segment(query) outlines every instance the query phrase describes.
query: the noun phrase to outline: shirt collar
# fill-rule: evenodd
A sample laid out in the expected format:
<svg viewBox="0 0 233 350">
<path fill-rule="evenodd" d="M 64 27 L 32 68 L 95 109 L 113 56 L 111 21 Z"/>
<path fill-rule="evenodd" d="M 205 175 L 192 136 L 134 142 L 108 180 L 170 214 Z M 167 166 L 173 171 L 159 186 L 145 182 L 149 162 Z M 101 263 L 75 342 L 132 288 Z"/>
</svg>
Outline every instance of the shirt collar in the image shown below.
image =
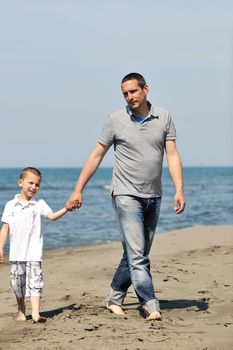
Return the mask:
<svg viewBox="0 0 233 350">
<path fill-rule="evenodd" d="M 35 205 L 36 201 L 35 197 L 31 198 L 27 203 L 23 203 L 18 199 L 20 198 L 18 198 L 20 194 L 16 194 L 14 199 L 15 201 L 15 206 L 20 205 L 24 207 L 26 206 Z"/>
<path fill-rule="evenodd" d="M 157 119 L 159 119 L 159 117 L 155 110 L 155 109 L 149 101 L 147 101 L 147 102 L 149 109 L 148 115 L 143 119 L 142 118 L 142 123 L 148 120 Z M 126 110 L 132 121 L 133 120 L 134 120 L 135 115 L 131 108 L 127 105 L 126 108 Z"/>
</svg>

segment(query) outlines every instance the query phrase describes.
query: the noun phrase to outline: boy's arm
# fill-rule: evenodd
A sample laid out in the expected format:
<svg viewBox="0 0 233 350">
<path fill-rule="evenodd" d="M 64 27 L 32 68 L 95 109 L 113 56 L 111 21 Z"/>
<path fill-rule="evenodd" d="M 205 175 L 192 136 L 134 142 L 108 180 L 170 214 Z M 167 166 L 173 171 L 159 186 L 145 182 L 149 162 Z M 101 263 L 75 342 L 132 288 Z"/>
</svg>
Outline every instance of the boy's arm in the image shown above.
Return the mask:
<svg viewBox="0 0 233 350">
<path fill-rule="evenodd" d="M 3 252 L 5 244 L 7 240 L 9 231 L 9 224 L 5 223 L 4 223 L 1 229 L 0 236 L 0 263 L 3 263 L 3 258 L 4 252 Z"/>
<path fill-rule="evenodd" d="M 47 214 L 47 219 L 52 220 L 50 221 L 54 221 L 60 218 L 66 214 L 67 213 L 67 209 L 65 207 L 56 212 L 52 212 L 52 211 Z"/>
</svg>

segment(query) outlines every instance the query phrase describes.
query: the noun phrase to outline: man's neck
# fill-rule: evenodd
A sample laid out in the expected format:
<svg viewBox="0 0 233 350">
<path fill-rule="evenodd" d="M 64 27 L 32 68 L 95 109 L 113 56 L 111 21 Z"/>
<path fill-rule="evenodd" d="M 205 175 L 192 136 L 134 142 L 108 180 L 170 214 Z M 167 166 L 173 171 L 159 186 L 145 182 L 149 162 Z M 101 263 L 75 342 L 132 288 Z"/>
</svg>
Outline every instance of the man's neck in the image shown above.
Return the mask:
<svg viewBox="0 0 233 350">
<path fill-rule="evenodd" d="M 146 117 L 148 115 L 149 109 L 150 109 L 148 104 L 146 100 L 146 103 L 139 107 L 140 108 L 134 109 L 131 111 L 135 114 L 134 115 L 138 116 L 142 118 Z"/>
</svg>

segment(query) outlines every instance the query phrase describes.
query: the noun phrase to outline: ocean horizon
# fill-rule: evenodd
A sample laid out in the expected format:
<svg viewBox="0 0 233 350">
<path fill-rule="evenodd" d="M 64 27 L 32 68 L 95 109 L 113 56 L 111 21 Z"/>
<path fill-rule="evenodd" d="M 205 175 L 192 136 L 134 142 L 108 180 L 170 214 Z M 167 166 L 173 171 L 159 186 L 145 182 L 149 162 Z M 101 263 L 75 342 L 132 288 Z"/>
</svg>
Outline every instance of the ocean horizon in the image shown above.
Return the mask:
<svg viewBox="0 0 233 350">
<path fill-rule="evenodd" d="M 162 205 L 156 234 L 163 234 L 167 232 L 192 226 L 208 225 L 233 225 L 233 166 L 225 167 L 184 167 L 184 184 L 186 204 L 186 211 L 180 215 L 175 215 L 173 211 L 173 202 L 174 188 L 167 168 L 163 167 L 163 174 L 162 178 L 163 188 Z M 42 226 L 44 234 L 44 249 L 46 250 L 97 244 L 121 240 L 112 206 L 110 192 L 110 188 L 112 173 L 112 167 L 100 167 L 87 185 L 83 193 L 84 201 L 81 209 L 69 213 L 59 220 L 55 222 L 43 220 Z M 82 167 L 40 167 L 43 176 L 41 188 L 37 196 L 44 199 L 55 212 L 64 206 L 73 189 Z M 21 168 L 0 168 L 0 213 L 1 217 L 6 202 L 13 198 L 19 191 L 17 181 Z"/>
</svg>

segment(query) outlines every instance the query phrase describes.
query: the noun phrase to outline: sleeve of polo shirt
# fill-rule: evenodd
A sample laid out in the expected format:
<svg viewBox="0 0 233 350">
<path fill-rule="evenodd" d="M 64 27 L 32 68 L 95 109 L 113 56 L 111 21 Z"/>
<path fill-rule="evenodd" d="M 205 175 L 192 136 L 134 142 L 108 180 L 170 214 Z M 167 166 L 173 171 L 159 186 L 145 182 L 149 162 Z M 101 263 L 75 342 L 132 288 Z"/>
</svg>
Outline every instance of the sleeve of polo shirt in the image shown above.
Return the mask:
<svg viewBox="0 0 233 350">
<path fill-rule="evenodd" d="M 171 117 L 170 113 L 169 112 L 168 116 L 166 128 L 166 139 L 167 141 L 172 140 L 176 140 L 176 131 L 174 123 Z"/>
<path fill-rule="evenodd" d="M 10 205 L 6 204 L 2 215 L 1 221 L 4 223 L 10 224 L 9 223 L 9 206 Z"/>
<path fill-rule="evenodd" d="M 111 116 L 109 116 L 106 120 L 103 126 L 100 136 L 98 140 L 99 143 L 107 146 L 111 146 L 113 144 L 114 140 L 114 135 L 113 122 Z"/>
<path fill-rule="evenodd" d="M 47 217 L 48 213 L 51 212 L 52 212 L 52 210 L 46 202 L 42 199 L 41 198 L 39 202 L 40 208 L 41 216 L 46 217 Z"/>
</svg>

